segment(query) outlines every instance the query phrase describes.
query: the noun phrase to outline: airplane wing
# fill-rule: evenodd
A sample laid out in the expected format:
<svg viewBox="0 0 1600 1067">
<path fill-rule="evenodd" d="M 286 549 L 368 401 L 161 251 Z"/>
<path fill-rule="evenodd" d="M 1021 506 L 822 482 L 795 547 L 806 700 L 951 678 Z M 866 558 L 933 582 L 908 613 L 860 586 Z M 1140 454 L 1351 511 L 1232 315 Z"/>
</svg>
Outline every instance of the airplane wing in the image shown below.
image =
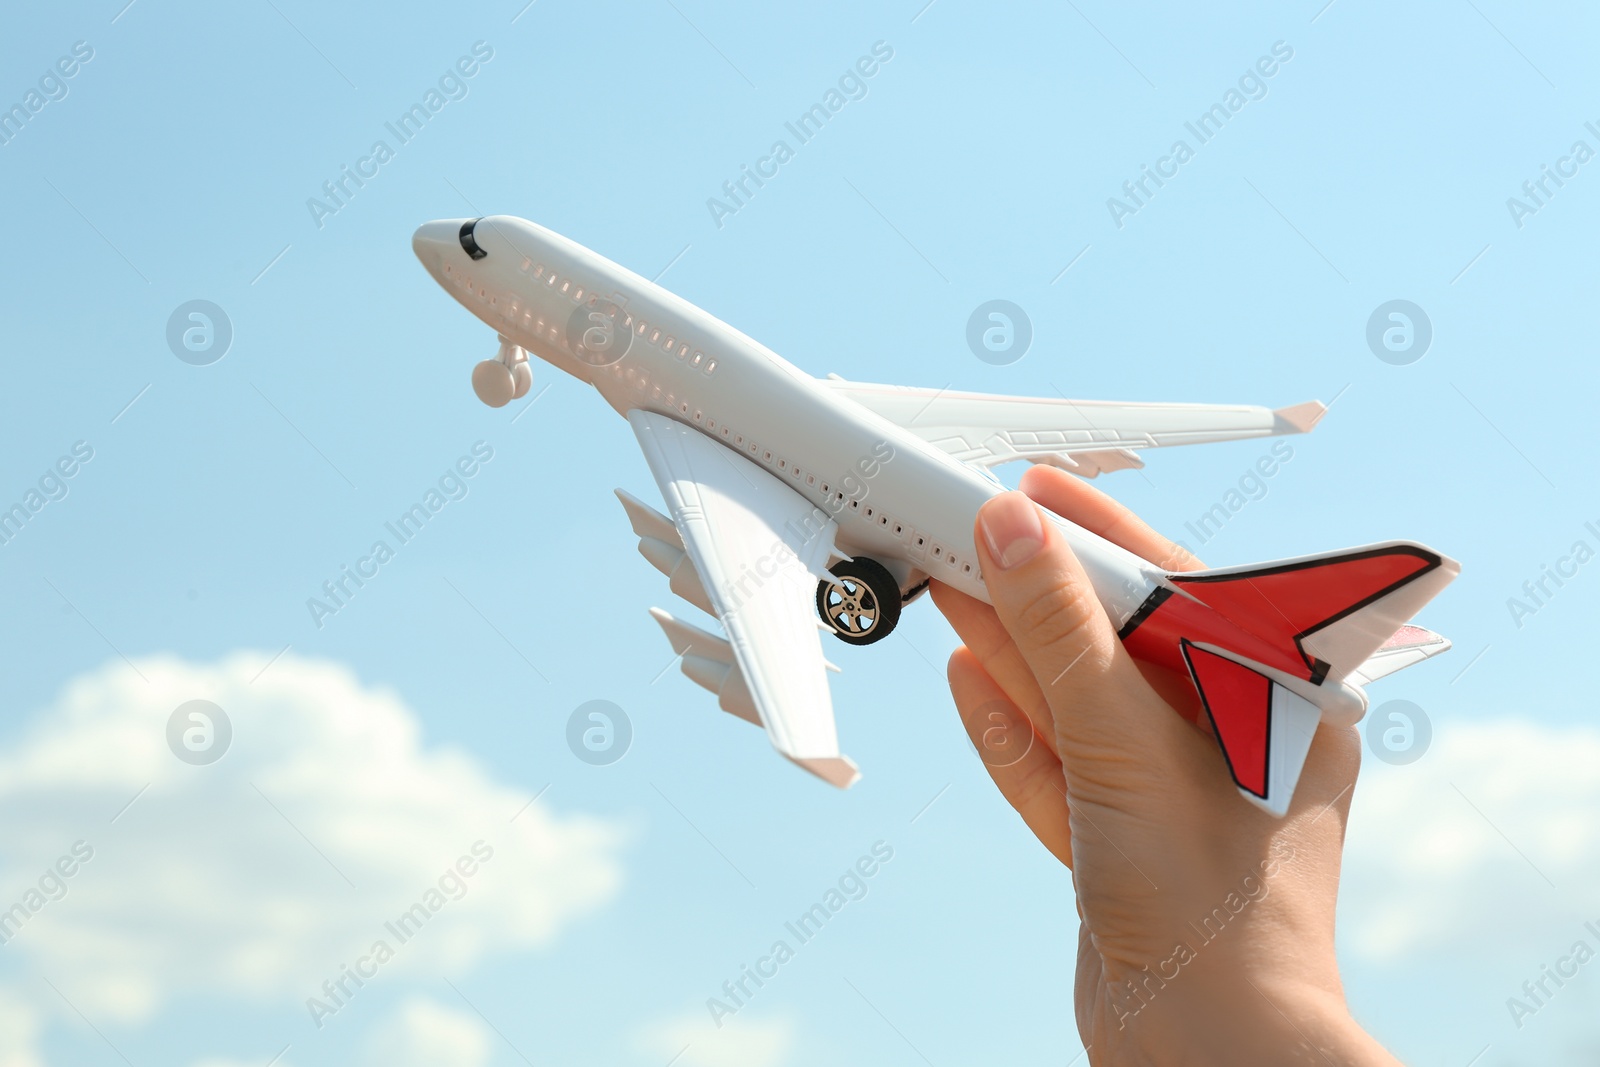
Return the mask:
<svg viewBox="0 0 1600 1067">
<path fill-rule="evenodd" d="M 854 382 L 830 376 L 825 385 L 966 463 L 985 468 L 1019 460 L 1045 463 L 1091 478 L 1102 472 L 1143 467 L 1139 449 L 1309 432 L 1327 409 L 1316 401 L 1276 410 L 1256 406 L 1161 403 L 1129 403 L 1004 396 Z"/>
<path fill-rule="evenodd" d="M 698 589 L 722 623 L 727 641 L 659 612 L 653 613 L 682 659 L 683 673 L 717 694 L 724 710 L 762 725 L 774 747 L 787 758 L 839 788 L 849 787 L 859 776 L 854 763 L 840 753 L 814 606 L 815 583 L 827 572 L 836 526 L 830 519 L 819 526 L 815 507 L 764 469 L 686 425 L 662 415 L 634 409 L 627 415 L 668 507 L 677 538 L 638 509 L 644 506 L 624 498 L 646 554 L 667 555 L 680 544 L 698 579 Z"/>
</svg>

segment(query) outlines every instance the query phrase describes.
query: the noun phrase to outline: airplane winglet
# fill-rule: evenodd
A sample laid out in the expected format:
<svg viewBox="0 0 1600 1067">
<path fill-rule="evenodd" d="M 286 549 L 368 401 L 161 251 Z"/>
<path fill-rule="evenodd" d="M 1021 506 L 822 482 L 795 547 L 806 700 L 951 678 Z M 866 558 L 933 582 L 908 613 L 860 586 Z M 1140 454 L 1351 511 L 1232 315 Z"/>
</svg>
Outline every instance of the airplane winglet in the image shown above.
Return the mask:
<svg viewBox="0 0 1600 1067">
<path fill-rule="evenodd" d="M 839 789 L 848 789 L 860 779 L 860 773 L 855 763 L 848 756 L 807 758 L 789 756 L 785 755 L 792 762 Z"/>
<path fill-rule="evenodd" d="M 1326 412 L 1328 408 L 1319 401 L 1311 401 L 1274 410 L 1275 422 L 1275 432 L 1281 434 L 1310 432 L 1317 424 Z"/>
</svg>

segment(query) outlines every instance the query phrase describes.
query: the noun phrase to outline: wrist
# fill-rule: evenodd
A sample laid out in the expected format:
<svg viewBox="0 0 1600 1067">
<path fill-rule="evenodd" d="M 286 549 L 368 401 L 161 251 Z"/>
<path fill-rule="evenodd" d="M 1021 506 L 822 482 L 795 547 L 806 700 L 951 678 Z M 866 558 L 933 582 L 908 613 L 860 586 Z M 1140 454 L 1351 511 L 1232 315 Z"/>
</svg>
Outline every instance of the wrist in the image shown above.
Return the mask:
<svg viewBox="0 0 1600 1067">
<path fill-rule="evenodd" d="M 1398 1061 L 1364 1030 L 1350 1013 L 1341 992 L 1316 983 L 1265 975 L 1249 976 L 1240 971 L 1228 977 L 1210 975 L 1184 989 L 1166 987 L 1153 997 L 1146 982 L 1143 996 L 1112 996 L 1101 1049 L 1091 1049 L 1092 1065 L 1155 1064 L 1303 1064 L 1324 1067 L 1398 1067 Z"/>
</svg>

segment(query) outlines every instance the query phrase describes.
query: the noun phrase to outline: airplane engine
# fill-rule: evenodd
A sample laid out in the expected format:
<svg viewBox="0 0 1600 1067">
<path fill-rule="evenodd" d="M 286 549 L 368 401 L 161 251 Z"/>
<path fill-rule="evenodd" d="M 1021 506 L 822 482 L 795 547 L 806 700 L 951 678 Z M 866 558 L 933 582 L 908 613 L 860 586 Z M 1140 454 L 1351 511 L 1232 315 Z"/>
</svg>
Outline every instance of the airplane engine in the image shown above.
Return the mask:
<svg viewBox="0 0 1600 1067">
<path fill-rule="evenodd" d="M 502 336 L 496 358 L 477 363 L 472 374 L 472 383 L 475 394 L 486 405 L 496 408 L 503 407 L 511 401 L 525 396 L 531 388 L 532 380 L 531 369 L 526 351 Z"/>
</svg>

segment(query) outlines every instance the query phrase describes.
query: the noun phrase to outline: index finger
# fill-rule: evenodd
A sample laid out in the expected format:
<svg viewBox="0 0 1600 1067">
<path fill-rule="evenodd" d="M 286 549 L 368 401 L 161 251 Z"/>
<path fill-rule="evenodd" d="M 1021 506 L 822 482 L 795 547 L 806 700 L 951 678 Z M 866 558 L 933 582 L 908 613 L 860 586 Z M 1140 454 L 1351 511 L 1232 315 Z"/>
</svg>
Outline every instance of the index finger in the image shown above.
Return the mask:
<svg viewBox="0 0 1600 1067">
<path fill-rule="evenodd" d="M 1166 570 L 1173 571 L 1190 571 L 1204 569 L 1204 565 L 1190 552 L 1159 534 L 1128 508 L 1095 488 L 1082 479 L 1058 468 L 1035 464 L 1022 477 L 1020 487 L 1029 497 L 1056 514 Z"/>
</svg>

